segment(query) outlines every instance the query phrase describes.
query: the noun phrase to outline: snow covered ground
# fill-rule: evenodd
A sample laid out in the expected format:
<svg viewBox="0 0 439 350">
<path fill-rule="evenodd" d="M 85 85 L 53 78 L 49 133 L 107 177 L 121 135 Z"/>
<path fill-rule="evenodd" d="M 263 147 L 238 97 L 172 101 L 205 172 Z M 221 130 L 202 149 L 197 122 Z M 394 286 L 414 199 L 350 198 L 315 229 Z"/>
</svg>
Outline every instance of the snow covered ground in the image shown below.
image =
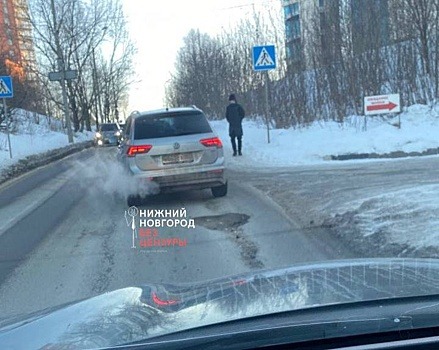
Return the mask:
<svg viewBox="0 0 439 350">
<path fill-rule="evenodd" d="M 0 132 L 0 170 L 15 163 L 20 159 L 24 158 L 30 155 L 38 154 L 50 150 L 66 146 L 68 145 L 68 140 L 67 136 L 62 130 L 62 126 L 59 120 L 52 119 L 50 120 L 44 116 L 17 109 L 14 116 L 14 132 L 10 134 L 12 154 L 13 158 L 10 157 L 6 132 Z M 74 136 L 75 143 L 92 139 L 94 134 L 90 132 L 76 133 Z"/>
<path fill-rule="evenodd" d="M 438 184 L 422 185 L 386 192 L 380 195 L 358 200 L 345 204 L 345 209 L 354 213 L 354 221 L 356 226 L 363 234 L 366 237 L 373 235 L 385 235 L 388 242 L 406 246 L 416 249 L 427 247 L 439 247 L 439 181 Z"/>
<path fill-rule="evenodd" d="M 286 166 L 305 164 L 328 163 L 328 156 L 355 153 L 375 153 L 382 154 L 394 151 L 402 151 L 406 152 L 421 151 L 439 146 L 439 104 L 433 108 L 423 105 L 413 105 L 401 114 L 401 130 L 394 126 L 398 121 L 397 117 L 386 121 L 380 117 L 368 118 L 366 131 L 363 116 L 348 117 L 343 124 L 332 122 L 317 122 L 307 128 L 293 129 L 280 129 L 270 130 L 271 143 L 267 144 L 267 131 L 265 125 L 261 122 L 245 120 L 243 124 L 244 133 L 243 142 L 243 157 L 233 158 L 228 156 L 232 153 L 228 132 L 228 126 L 226 120 L 212 121 L 212 125 L 223 141 L 230 167 L 251 166 L 255 167 Z M 9 156 L 6 133 L 0 132 L 0 168 L 11 164 L 19 159 L 24 157 L 67 145 L 67 135 L 63 133 L 60 122 L 52 119 L 50 123 L 46 117 L 37 115 L 21 110 L 17 110 L 16 118 L 17 122 L 17 130 L 11 137 L 13 159 L 9 160 Z M 75 134 L 75 142 L 92 139 L 93 133 L 84 133 Z"/>
<path fill-rule="evenodd" d="M 267 132 L 264 124 L 251 121 L 244 122 L 243 157 L 231 157 L 232 152 L 228 132 L 228 126 L 225 120 L 212 122 L 213 126 L 223 141 L 229 169 L 278 167 L 328 163 L 340 165 L 345 162 L 327 160 L 333 155 L 371 153 L 384 154 L 397 151 L 410 152 L 421 152 L 431 148 L 439 148 L 439 105 L 433 108 L 423 105 L 413 105 L 400 115 L 401 129 L 397 128 L 398 116 L 387 121 L 380 117 L 368 118 L 366 131 L 364 127 L 364 117 L 358 116 L 348 117 L 343 125 L 333 122 L 314 123 L 309 128 L 270 130 L 271 144 L 267 144 Z M 368 194 L 366 190 L 362 198 L 358 197 L 353 201 L 344 202 L 336 197 L 322 199 L 322 203 L 326 200 L 331 200 L 330 211 L 323 210 L 321 214 L 333 217 L 328 221 L 337 223 L 340 230 L 345 224 L 369 241 L 380 242 L 388 247 L 394 245 L 404 248 L 408 253 L 422 249 L 432 249 L 439 253 L 439 176 L 437 184 L 421 184 L 408 187 L 406 183 L 392 188 L 382 187 L 378 193 Z M 375 162 L 378 160 L 353 160 L 349 162 Z"/>
<path fill-rule="evenodd" d="M 439 147 L 439 104 L 434 109 L 424 105 L 413 105 L 401 114 L 401 130 L 393 125 L 398 123 L 398 117 L 385 121 L 380 117 L 368 117 L 366 129 L 364 131 L 364 117 L 360 116 L 347 117 L 344 124 L 333 122 L 317 122 L 307 128 L 297 129 L 284 129 L 270 130 L 271 143 L 267 144 L 267 131 L 265 124 L 252 121 L 244 121 L 243 126 L 244 133 L 243 142 L 243 157 L 234 158 L 230 157 L 229 162 L 230 167 L 252 166 L 257 167 L 286 166 L 327 162 L 328 156 L 355 153 L 375 153 L 382 154 L 394 151 L 414 152 Z M 211 122 L 223 142 L 227 153 L 232 154 L 228 131 L 228 126 L 225 120 Z"/>
</svg>

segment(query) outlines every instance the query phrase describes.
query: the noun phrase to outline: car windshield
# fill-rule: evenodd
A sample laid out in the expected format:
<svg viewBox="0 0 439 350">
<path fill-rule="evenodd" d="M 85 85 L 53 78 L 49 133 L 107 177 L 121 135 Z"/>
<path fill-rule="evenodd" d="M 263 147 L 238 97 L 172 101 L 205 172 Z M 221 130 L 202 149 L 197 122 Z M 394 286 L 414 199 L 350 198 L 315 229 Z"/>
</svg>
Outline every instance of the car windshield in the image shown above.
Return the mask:
<svg viewBox="0 0 439 350">
<path fill-rule="evenodd" d="M 240 336 L 224 330 L 233 323 L 239 332 L 267 327 L 282 313 L 284 320 L 323 326 L 320 334 L 344 337 L 344 330 L 363 332 L 400 330 L 418 326 L 412 311 L 427 312 L 423 304 L 439 292 L 439 0 L 154 0 L 1 0 L 0 11 L 0 349 L 32 349 L 103 348 L 165 335 L 183 338 L 179 332 L 210 325 L 206 333 L 232 334 L 230 344 Z M 432 330 L 439 326 L 436 309 L 424 317 Z M 197 343 L 199 337 L 190 333 L 188 348 L 208 348 Z M 354 304 L 368 311 L 350 318 Z M 339 325 L 328 326 L 328 312 Z M 420 305 L 409 305 L 417 297 Z M 295 332 L 305 338 L 308 332 Z M 252 341 L 264 338 L 254 335 Z"/>
<path fill-rule="evenodd" d="M 117 125 L 118 124 L 102 124 L 100 127 L 100 131 L 117 131 L 119 129 Z"/>
<path fill-rule="evenodd" d="M 213 132 L 204 114 L 200 112 L 187 112 L 183 113 L 177 112 L 179 113 L 169 113 L 139 117 L 135 121 L 135 126 L 134 139 L 143 139 L 167 137 L 196 134 L 208 133 Z"/>
</svg>

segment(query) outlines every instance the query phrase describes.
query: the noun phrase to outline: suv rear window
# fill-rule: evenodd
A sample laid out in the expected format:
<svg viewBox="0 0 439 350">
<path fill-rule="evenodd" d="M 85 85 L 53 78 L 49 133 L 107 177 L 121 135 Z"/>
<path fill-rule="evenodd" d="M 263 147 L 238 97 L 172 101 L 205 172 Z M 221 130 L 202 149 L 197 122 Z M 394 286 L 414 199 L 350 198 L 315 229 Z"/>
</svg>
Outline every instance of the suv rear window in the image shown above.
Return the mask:
<svg viewBox="0 0 439 350">
<path fill-rule="evenodd" d="M 180 112 L 174 113 L 170 112 L 136 118 L 134 130 L 134 139 L 140 139 L 157 138 L 206 133 L 213 132 L 204 114 L 200 112 Z"/>
</svg>

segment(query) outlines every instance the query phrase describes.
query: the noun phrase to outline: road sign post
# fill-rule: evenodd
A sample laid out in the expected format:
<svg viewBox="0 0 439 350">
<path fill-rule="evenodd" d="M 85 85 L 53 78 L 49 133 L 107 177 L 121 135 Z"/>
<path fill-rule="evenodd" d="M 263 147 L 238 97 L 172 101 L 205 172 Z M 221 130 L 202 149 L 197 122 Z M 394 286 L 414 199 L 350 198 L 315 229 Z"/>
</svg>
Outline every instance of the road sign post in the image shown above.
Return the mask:
<svg viewBox="0 0 439 350">
<path fill-rule="evenodd" d="M 68 98 L 67 100 L 66 80 L 77 78 L 76 77 L 76 73 L 73 71 L 66 71 L 65 66 L 65 62 L 63 56 L 62 50 L 61 43 L 58 29 L 54 33 L 55 46 L 57 54 L 57 61 L 59 72 L 51 72 L 49 75 L 49 79 L 56 78 L 52 80 L 59 80 L 61 84 L 64 112 L 66 123 L 68 138 L 69 143 L 73 143 L 73 135 L 71 127 L 71 122 L 69 113 Z M 56 28 L 58 27 L 58 20 L 56 15 L 55 0 L 50 0 L 51 12 L 53 27 Z M 68 77 L 68 73 L 70 73 L 72 77 Z"/>
<path fill-rule="evenodd" d="M 253 69 L 256 71 L 266 71 L 276 69 L 276 62 L 275 45 L 266 45 L 262 46 L 253 46 Z"/>
<path fill-rule="evenodd" d="M 265 74 L 265 88 L 264 86 L 265 94 L 265 109 L 266 117 L 267 137 L 267 143 L 270 143 L 270 128 L 269 109 L 269 105 L 268 107 L 269 101 L 269 86 L 268 88 L 269 78 L 268 71 L 266 71 Z"/>
<path fill-rule="evenodd" d="M 265 95 L 265 112 L 266 116 L 267 136 L 267 142 L 270 143 L 270 129 L 269 106 L 268 108 L 269 100 L 269 88 L 268 86 L 269 82 L 269 78 L 268 71 L 271 70 L 276 69 L 276 60 L 275 45 L 265 45 L 263 46 L 254 46 L 252 51 L 253 61 L 253 67 L 254 71 L 265 72 L 265 81 L 264 85 Z"/>
<path fill-rule="evenodd" d="M 6 98 L 12 98 L 13 96 L 13 85 L 11 76 L 0 76 L 0 96 L 3 100 L 3 105 L 6 124 L 6 128 L 8 144 L 9 153 L 11 160 L 12 158 L 12 152 L 10 136 L 9 125 L 9 119 L 6 101 Z"/>
<path fill-rule="evenodd" d="M 365 127 L 366 125 L 366 116 L 370 115 L 374 115 L 394 113 L 400 113 L 401 111 L 400 94 L 389 94 L 385 95 L 365 96 L 364 99 L 364 105 Z M 400 129 L 401 125 L 400 120 L 400 116 L 398 116 L 398 126 Z"/>
<path fill-rule="evenodd" d="M 58 72 L 50 72 L 48 76 L 50 81 L 60 81 L 62 89 L 62 93 L 64 109 L 67 130 L 69 143 L 73 143 L 73 134 L 71 128 L 71 123 L 69 114 L 69 110 L 67 97 L 67 93 L 65 84 L 66 80 L 77 79 L 77 70 L 65 70 L 64 63 L 63 59 L 59 59 L 58 64 L 60 71 Z"/>
<path fill-rule="evenodd" d="M 48 77 L 50 81 L 60 81 L 64 79 L 66 80 L 75 79 L 77 78 L 77 70 L 68 70 L 64 72 L 64 74 L 63 76 L 63 72 L 50 72 L 48 76 Z"/>
<path fill-rule="evenodd" d="M 400 100 L 400 94 L 387 94 L 389 95 L 384 95 L 368 96 L 364 97 L 364 111 L 365 115 L 372 115 L 392 113 L 397 113 L 401 111 Z"/>
<path fill-rule="evenodd" d="M 12 153 L 11 142 L 10 138 L 9 123 L 8 111 L 7 109 L 6 98 L 3 98 L 3 104 L 5 117 L 6 123 L 6 130 L 7 134 L 8 146 L 10 158 L 11 159 L 13 158 Z"/>
</svg>

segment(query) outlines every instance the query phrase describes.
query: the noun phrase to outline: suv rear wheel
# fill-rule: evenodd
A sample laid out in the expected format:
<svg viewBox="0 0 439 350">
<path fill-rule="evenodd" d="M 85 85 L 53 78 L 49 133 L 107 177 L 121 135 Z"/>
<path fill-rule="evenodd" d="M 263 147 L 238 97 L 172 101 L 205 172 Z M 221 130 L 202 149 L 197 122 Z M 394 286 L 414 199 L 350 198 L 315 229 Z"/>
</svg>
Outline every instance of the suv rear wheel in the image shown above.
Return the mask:
<svg viewBox="0 0 439 350">
<path fill-rule="evenodd" d="M 211 188 L 212 194 L 215 197 L 222 197 L 226 196 L 228 188 L 228 185 L 226 181 L 226 184 L 220 186 L 214 187 Z"/>
</svg>

